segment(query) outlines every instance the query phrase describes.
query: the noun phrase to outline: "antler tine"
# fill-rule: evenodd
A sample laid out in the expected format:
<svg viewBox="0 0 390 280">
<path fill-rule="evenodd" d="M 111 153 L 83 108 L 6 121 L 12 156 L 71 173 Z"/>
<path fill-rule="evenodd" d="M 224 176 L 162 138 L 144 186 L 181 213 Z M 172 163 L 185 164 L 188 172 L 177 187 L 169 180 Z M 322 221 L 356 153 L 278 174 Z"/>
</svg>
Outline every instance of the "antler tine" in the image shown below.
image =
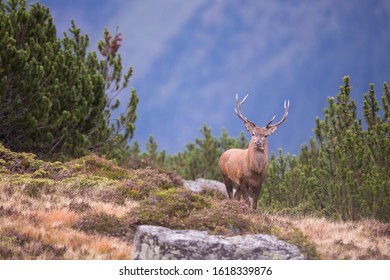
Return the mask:
<svg viewBox="0 0 390 280">
<path fill-rule="evenodd" d="M 246 95 L 241 102 L 239 102 L 238 95 L 236 92 L 236 101 L 238 109 L 238 110 L 241 114 L 241 106 L 246 100 L 249 95 L 249 94 Z M 237 109 L 235 109 L 235 110 L 237 114 Z"/>
<path fill-rule="evenodd" d="M 274 120 L 276 116 L 275 114 L 272 119 L 267 123 L 266 127 L 269 127 L 270 125 Z"/>
<path fill-rule="evenodd" d="M 249 94 L 246 95 L 241 102 L 239 102 L 238 95 L 239 94 L 236 94 L 236 98 L 237 108 L 235 108 L 235 111 L 239 118 L 245 122 L 248 122 L 255 126 L 256 126 L 255 124 L 242 115 L 241 110 L 241 106 L 246 100 L 249 95 Z"/>
<path fill-rule="evenodd" d="M 287 103 L 285 99 L 284 103 L 284 107 L 285 111 L 283 116 L 281 120 L 278 123 L 271 125 L 272 121 L 275 119 L 275 115 L 271 120 L 266 126 L 267 127 L 276 127 L 278 126 L 285 121 L 286 117 L 287 117 L 290 104 L 290 102 L 288 99 Z"/>
<path fill-rule="evenodd" d="M 244 103 L 249 95 L 250 94 L 247 94 L 240 103 L 240 105 Z M 238 94 L 236 94 L 236 99 L 238 99 Z"/>
</svg>

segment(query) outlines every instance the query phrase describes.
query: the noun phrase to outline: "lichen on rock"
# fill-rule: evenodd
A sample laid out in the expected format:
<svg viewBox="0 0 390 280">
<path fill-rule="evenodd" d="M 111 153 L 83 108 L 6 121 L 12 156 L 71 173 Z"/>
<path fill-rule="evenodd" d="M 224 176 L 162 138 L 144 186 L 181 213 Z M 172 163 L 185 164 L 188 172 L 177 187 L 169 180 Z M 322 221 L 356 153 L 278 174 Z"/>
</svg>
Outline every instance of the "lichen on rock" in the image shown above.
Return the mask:
<svg viewBox="0 0 390 280">
<path fill-rule="evenodd" d="M 172 230 L 163 227 L 142 225 L 138 227 L 135 237 L 133 245 L 134 250 L 133 255 L 134 259 L 145 260 L 255 260 L 259 259 L 264 260 L 288 260 L 292 259 L 299 260 L 305 259 L 303 255 L 300 251 L 297 246 L 285 242 L 278 239 L 274 236 L 261 234 L 227 237 L 223 236 L 209 235 L 206 231 L 186 230 Z"/>
</svg>

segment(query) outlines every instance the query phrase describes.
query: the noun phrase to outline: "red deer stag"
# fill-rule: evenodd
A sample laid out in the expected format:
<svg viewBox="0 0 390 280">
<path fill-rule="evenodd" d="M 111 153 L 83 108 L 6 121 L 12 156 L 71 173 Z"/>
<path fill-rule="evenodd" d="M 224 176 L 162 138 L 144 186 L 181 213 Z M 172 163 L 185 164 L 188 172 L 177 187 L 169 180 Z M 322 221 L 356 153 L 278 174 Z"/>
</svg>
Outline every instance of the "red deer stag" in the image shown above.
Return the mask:
<svg viewBox="0 0 390 280">
<path fill-rule="evenodd" d="M 268 137 L 276 131 L 279 125 L 283 123 L 288 115 L 289 101 L 284 103 L 285 112 L 282 118 L 278 123 L 271 125 L 272 121 L 275 119 L 275 115 L 268 123 L 265 127 L 258 127 L 252 122 L 242 115 L 241 110 L 241 106 L 245 101 L 248 96 L 248 94 L 240 103 L 236 94 L 237 109 L 235 109 L 236 114 L 244 123 L 245 127 L 252 136 L 249 145 L 247 149 L 230 149 L 224 152 L 219 159 L 218 166 L 223 178 L 229 198 L 233 198 L 233 188 L 237 189 L 234 195 L 235 199 L 240 200 L 241 194 L 248 205 L 250 205 L 249 196 L 249 192 L 251 192 L 253 209 L 257 209 L 257 203 L 263 182 L 266 176 L 266 171 L 268 160 Z"/>
</svg>

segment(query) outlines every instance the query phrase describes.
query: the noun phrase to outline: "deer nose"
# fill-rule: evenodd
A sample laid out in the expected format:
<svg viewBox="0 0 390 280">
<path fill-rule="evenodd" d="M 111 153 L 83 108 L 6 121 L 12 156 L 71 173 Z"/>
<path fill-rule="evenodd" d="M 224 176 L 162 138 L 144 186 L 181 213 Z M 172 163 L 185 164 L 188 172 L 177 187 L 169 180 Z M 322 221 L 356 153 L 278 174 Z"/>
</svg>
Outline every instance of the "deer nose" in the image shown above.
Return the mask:
<svg viewBox="0 0 390 280">
<path fill-rule="evenodd" d="M 255 140 L 254 144 L 255 142 L 255 145 L 259 146 L 261 143 L 261 141 L 259 140 Z"/>
</svg>

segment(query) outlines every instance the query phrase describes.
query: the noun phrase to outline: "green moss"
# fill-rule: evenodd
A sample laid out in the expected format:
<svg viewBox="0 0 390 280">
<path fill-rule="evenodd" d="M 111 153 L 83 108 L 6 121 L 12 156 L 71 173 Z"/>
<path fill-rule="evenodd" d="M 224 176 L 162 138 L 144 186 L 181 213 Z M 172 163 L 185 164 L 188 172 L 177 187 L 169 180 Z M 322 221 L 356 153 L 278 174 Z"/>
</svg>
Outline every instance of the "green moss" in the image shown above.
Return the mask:
<svg viewBox="0 0 390 280">
<path fill-rule="evenodd" d="M 1 144 L 0 145 L 0 158 L 2 161 L 2 165 L 6 166 L 14 172 L 20 172 L 24 171 L 35 170 L 41 167 L 45 164 L 45 162 L 40 160 L 37 160 L 35 155 L 31 153 L 19 153 L 13 152 L 10 150 L 6 148 Z"/>
<path fill-rule="evenodd" d="M 74 198 L 87 197 L 91 199 L 103 202 L 111 203 L 119 205 L 123 205 L 127 198 L 122 195 L 121 186 L 124 183 L 119 181 L 109 179 L 104 177 L 92 176 L 79 175 L 75 177 L 69 177 L 58 183 L 59 185 L 58 191 L 62 193 L 65 197 Z"/>
<path fill-rule="evenodd" d="M 0 174 L 9 174 L 10 173 L 8 169 L 6 167 L 0 166 Z"/>
<path fill-rule="evenodd" d="M 64 168 L 62 162 L 58 161 L 56 161 L 52 163 L 53 168 L 57 171 L 59 171 L 63 169 Z"/>
<path fill-rule="evenodd" d="M 30 153 L 19 153 L 13 152 L 0 144 L 0 173 L 15 174 L 34 174 L 34 177 L 41 178 L 51 178 L 53 179 L 58 177 L 65 173 L 66 169 L 60 162 L 51 163 L 47 162 L 37 159 L 35 155 Z"/>
<path fill-rule="evenodd" d="M 94 175 L 108 178 L 114 180 L 121 180 L 132 176 L 129 170 L 119 167 L 107 160 L 99 157 L 95 155 L 89 155 L 78 159 L 74 160 L 66 164 L 74 173 L 79 173 Z"/>
<path fill-rule="evenodd" d="M 20 191 L 28 196 L 32 198 L 39 198 L 43 194 L 47 194 L 55 192 L 55 187 L 56 181 L 46 178 L 34 178 L 32 174 L 26 174 L 14 174 L 5 179 L 4 181 L 8 187 L 13 189 L 15 191 Z"/>
<path fill-rule="evenodd" d="M 54 191 L 53 190 L 52 188 L 54 184 L 52 180 L 48 179 L 31 179 L 30 181 L 26 182 L 26 183 L 23 189 L 23 192 L 29 196 L 33 198 L 37 198 L 41 196 L 41 195 L 45 193 L 46 194 Z"/>
<path fill-rule="evenodd" d="M 148 197 L 141 201 L 139 207 L 134 212 L 130 213 L 131 219 L 134 224 L 147 224 L 165 226 L 171 228 L 180 228 L 187 229 L 206 230 L 213 234 L 219 234 L 230 235 L 248 233 L 255 227 L 250 218 L 242 214 L 249 212 L 253 212 L 244 203 L 231 200 L 218 201 L 214 201 L 202 195 L 195 193 L 183 188 L 174 189 L 162 190 L 151 192 Z"/>
<path fill-rule="evenodd" d="M 149 184 L 145 183 L 142 179 L 133 178 L 125 181 L 120 188 L 121 191 L 123 196 L 135 200 L 140 200 L 144 199 L 148 197 L 150 193 L 155 192 L 159 190 L 158 186 L 152 185 L 154 184 Z"/>
<path fill-rule="evenodd" d="M 143 224 L 158 225 L 176 228 L 183 228 L 186 226 L 185 222 L 185 218 L 189 216 L 191 212 L 210 207 L 210 200 L 183 188 L 178 188 L 176 189 L 161 190 L 150 193 L 149 197 L 140 202 L 140 207 L 135 210 L 135 213 L 130 213 L 130 219 L 134 225 Z"/>
<path fill-rule="evenodd" d="M 169 174 L 161 172 L 149 168 L 143 169 L 135 170 L 132 177 L 125 180 L 123 185 L 122 183 L 121 189 L 123 196 L 136 200 L 142 200 L 149 197 L 152 193 L 154 195 L 158 192 L 171 189 L 175 189 L 179 187 L 178 182 L 180 181 L 173 178 L 171 178 Z"/>
<path fill-rule="evenodd" d="M 182 217 L 187 216 L 193 210 L 201 209 L 210 207 L 208 200 L 201 196 L 183 188 L 178 189 L 174 189 L 162 190 L 151 194 L 149 201 L 150 202 L 154 203 L 156 207 L 166 210 L 164 212 L 170 216 L 173 215 L 173 216 Z"/>
<path fill-rule="evenodd" d="M 78 172 L 83 171 L 85 167 L 85 166 L 84 164 L 76 163 L 72 165 L 73 171 Z"/>
<path fill-rule="evenodd" d="M 167 172 L 169 173 L 159 171 L 151 168 L 147 168 L 141 169 L 134 170 L 134 176 L 139 179 L 139 185 L 150 187 L 157 187 L 161 189 L 165 189 L 176 188 L 183 186 L 183 182 L 181 178 L 177 176 L 174 172 Z"/>
<path fill-rule="evenodd" d="M 150 193 L 149 197 L 141 201 L 139 208 L 129 214 L 130 223 L 137 225 L 142 224 L 158 225 L 178 229 L 186 229 L 205 230 L 212 234 L 233 235 L 249 233 L 255 228 L 259 229 L 260 225 L 256 227 L 250 217 L 246 216 L 248 212 L 252 213 L 253 211 L 247 207 L 244 203 L 231 200 L 215 201 L 201 195 L 192 192 L 183 188 L 163 190 Z"/>
<path fill-rule="evenodd" d="M 47 178 L 49 176 L 49 172 L 41 168 L 33 172 L 32 176 L 35 178 Z"/>
<path fill-rule="evenodd" d="M 189 216 L 185 222 L 188 227 L 193 229 L 202 230 L 207 230 L 210 234 L 225 235 L 237 235 L 247 233 L 253 228 L 253 223 L 250 218 L 249 218 L 238 211 L 231 211 L 231 208 L 236 207 L 237 210 L 248 207 L 244 203 L 231 200 L 226 200 L 218 203 L 214 203 L 210 208 L 194 212 Z"/>
<path fill-rule="evenodd" d="M 105 177 L 95 176 L 90 176 L 81 174 L 73 177 L 65 178 L 62 182 L 67 185 L 68 188 L 82 189 L 103 188 L 114 188 L 119 185 L 118 181 L 109 179 Z"/>
</svg>

